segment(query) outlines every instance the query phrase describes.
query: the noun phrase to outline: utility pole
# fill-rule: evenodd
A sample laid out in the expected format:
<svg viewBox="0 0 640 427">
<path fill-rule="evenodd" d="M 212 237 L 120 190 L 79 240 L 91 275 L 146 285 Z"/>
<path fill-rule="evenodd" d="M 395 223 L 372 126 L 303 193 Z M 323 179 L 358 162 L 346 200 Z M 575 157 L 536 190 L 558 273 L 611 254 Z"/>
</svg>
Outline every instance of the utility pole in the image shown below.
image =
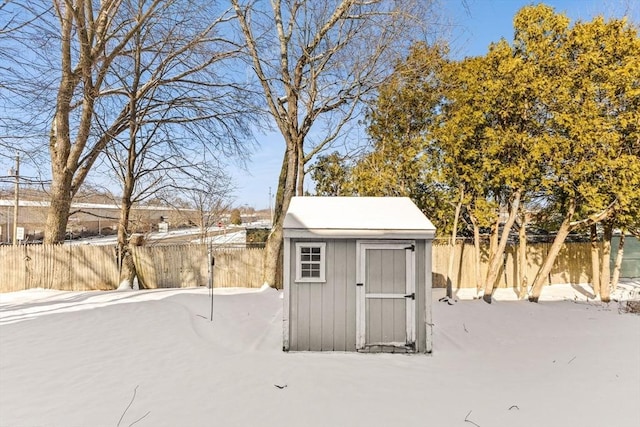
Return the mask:
<svg viewBox="0 0 640 427">
<path fill-rule="evenodd" d="M 14 201 L 14 209 L 13 232 L 13 245 L 16 246 L 18 241 L 17 236 L 17 231 L 19 208 L 19 186 L 20 174 L 19 170 L 20 162 L 20 157 L 17 151 L 15 161 L 16 161 L 15 170 L 13 174 L 15 178 Z"/>
</svg>

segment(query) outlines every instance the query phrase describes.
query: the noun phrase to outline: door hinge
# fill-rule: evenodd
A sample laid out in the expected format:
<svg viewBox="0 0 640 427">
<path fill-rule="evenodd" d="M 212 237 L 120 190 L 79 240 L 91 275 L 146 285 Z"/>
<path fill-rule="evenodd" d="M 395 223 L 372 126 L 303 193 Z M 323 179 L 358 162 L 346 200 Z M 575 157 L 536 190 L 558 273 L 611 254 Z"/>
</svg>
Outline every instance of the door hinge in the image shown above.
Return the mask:
<svg viewBox="0 0 640 427">
<path fill-rule="evenodd" d="M 410 299 L 415 300 L 415 291 L 414 293 L 403 296 L 406 298 L 412 298 Z"/>
<path fill-rule="evenodd" d="M 413 245 L 403 248 L 406 250 L 411 250 L 413 253 L 415 250 L 415 245 L 411 244 Z"/>
</svg>

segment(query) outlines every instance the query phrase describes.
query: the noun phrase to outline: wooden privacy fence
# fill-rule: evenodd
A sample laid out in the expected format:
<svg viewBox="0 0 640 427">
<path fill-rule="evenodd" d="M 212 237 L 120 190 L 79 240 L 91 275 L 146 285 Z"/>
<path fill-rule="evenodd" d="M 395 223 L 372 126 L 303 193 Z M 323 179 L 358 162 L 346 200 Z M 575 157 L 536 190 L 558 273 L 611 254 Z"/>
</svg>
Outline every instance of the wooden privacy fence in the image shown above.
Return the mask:
<svg viewBox="0 0 640 427">
<path fill-rule="evenodd" d="M 149 288 L 170 288 L 203 286 L 208 284 L 208 273 L 207 250 L 206 245 L 173 245 L 169 246 L 143 246 L 131 247 L 139 279 Z"/>
<path fill-rule="evenodd" d="M 264 249 L 260 248 L 228 248 L 226 249 L 214 249 L 213 253 L 215 257 L 214 278 L 214 287 L 227 287 L 242 286 L 255 288 L 263 285 L 262 275 L 264 262 L 263 257 Z"/>
<path fill-rule="evenodd" d="M 118 270 L 115 246 L 111 246 L 24 245 L 15 247 L 11 246 L 0 247 L 0 292 L 8 292 L 34 288 L 54 289 L 71 291 L 116 289 L 118 281 Z"/>
<path fill-rule="evenodd" d="M 49 246 L 41 245 L 13 246 L 0 247 L 0 293 L 35 288 L 77 291 L 84 290 L 108 290 L 117 288 L 119 277 L 116 246 L 63 245 Z M 171 246 L 145 246 L 133 248 L 134 259 L 139 276 L 148 288 L 159 288 L 206 286 L 208 282 L 208 245 L 175 245 Z M 214 248 L 212 252 L 215 257 L 214 278 L 214 287 L 258 287 L 262 286 L 263 248 Z M 563 247 L 547 280 L 549 284 L 564 283 L 586 283 L 591 281 L 590 243 L 567 243 Z M 453 280 L 454 287 L 471 288 L 476 286 L 474 245 L 458 243 L 455 250 Z M 517 287 L 519 267 L 517 256 L 518 246 L 509 246 L 505 253 L 497 287 Z M 446 243 L 435 242 L 433 248 L 433 275 L 435 287 L 445 287 L 449 249 Z M 538 243 L 527 245 L 527 277 L 530 284 L 547 254 L 550 244 Z M 481 275 L 485 275 L 488 262 L 488 247 L 481 246 Z"/>
<path fill-rule="evenodd" d="M 134 259 L 139 276 L 146 286 L 150 288 L 165 288 L 207 286 L 209 266 L 208 249 L 207 245 L 173 245 L 169 246 L 147 246 L 133 247 Z M 217 248 L 213 247 L 212 254 L 215 260 L 213 280 L 214 287 L 243 287 L 256 288 L 262 285 L 263 250 L 258 248 Z"/>
<path fill-rule="evenodd" d="M 119 283 L 119 272 L 116 246 L 62 245 L 24 245 L 15 247 L 11 246 L 0 247 L 0 292 L 9 292 L 37 288 L 73 291 L 96 290 L 112 290 L 117 288 Z M 150 288 L 191 287 L 208 285 L 208 249 L 206 245 L 177 245 L 173 246 L 145 246 L 133 248 L 134 261 L 141 280 Z M 237 249 L 227 248 L 212 250 L 215 260 L 213 281 L 215 287 L 261 287 L 263 249 Z"/>
<path fill-rule="evenodd" d="M 591 260 L 590 243 L 565 243 L 562 248 L 547 279 L 547 284 L 576 283 L 591 283 Z M 454 260 L 454 269 L 451 280 L 455 288 L 475 288 L 477 284 L 475 269 L 475 262 L 476 258 L 473 244 L 465 244 L 458 242 L 456 246 Z M 520 267 L 518 260 L 518 245 L 509 245 L 506 249 L 502 262 L 496 287 L 517 287 Z M 437 241 L 433 246 L 433 287 L 446 287 L 446 281 L 449 253 L 449 246 L 444 242 Z M 551 243 L 535 243 L 527 245 L 527 257 L 526 269 L 527 283 L 531 285 L 551 246 Z M 481 265 L 481 278 L 486 276 L 488 265 L 489 245 L 481 245 L 480 249 Z"/>
</svg>

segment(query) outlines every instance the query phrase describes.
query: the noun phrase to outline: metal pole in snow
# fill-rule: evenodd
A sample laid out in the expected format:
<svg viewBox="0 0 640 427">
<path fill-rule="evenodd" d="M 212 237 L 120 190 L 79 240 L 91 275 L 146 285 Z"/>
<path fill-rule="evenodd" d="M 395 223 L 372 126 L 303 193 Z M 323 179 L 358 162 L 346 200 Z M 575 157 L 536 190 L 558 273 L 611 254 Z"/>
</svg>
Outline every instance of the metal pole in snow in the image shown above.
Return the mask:
<svg viewBox="0 0 640 427">
<path fill-rule="evenodd" d="M 215 263 L 215 258 L 212 252 L 211 243 L 209 243 L 208 248 L 208 271 L 209 275 L 208 279 L 208 283 L 210 291 L 210 320 L 212 323 L 213 319 L 214 310 L 213 303 L 213 271 Z"/>
</svg>

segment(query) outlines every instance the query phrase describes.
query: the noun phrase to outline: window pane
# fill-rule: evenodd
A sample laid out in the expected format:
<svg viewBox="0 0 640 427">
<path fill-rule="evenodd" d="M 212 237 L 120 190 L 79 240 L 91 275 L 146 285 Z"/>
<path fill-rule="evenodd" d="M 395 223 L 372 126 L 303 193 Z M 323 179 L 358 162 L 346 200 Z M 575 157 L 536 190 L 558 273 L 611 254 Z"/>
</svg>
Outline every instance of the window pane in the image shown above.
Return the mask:
<svg viewBox="0 0 640 427">
<path fill-rule="evenodd" d="M 302 264 L 301 267 L 301 275 L 306 278 L 311 277 L 317 278 L 320 277 L 320 265 L 318 264 Z"/>
<path fill-rule="evenodd" d="M 314 248 L 310 248 L 312 253 L 315 254 L 320 254 L 321 250 L 321 248 L 319 247 L 312 247 Z"/>
<path fill-rule="evenodd" d="M 301 247 L 301 253 L 306 254 L 312 253 L 311 252 L 311 248 L 309 247 Z"/>
<path fill-rule="evenodd" d="M 309 260 L 319 262 L 321 259 L 320 255 L 314 255 L 316 254 L 312 255 L 311 254 L 311 259 Z"/>
<path fill-rule="evenodd" d="M 311 258 L 312 256 L 308 254 L 304 254 L 302 255 L 301 256 L 301 261 L 305 262 L 306 261 L 311 261 Z"/>
</svg>

